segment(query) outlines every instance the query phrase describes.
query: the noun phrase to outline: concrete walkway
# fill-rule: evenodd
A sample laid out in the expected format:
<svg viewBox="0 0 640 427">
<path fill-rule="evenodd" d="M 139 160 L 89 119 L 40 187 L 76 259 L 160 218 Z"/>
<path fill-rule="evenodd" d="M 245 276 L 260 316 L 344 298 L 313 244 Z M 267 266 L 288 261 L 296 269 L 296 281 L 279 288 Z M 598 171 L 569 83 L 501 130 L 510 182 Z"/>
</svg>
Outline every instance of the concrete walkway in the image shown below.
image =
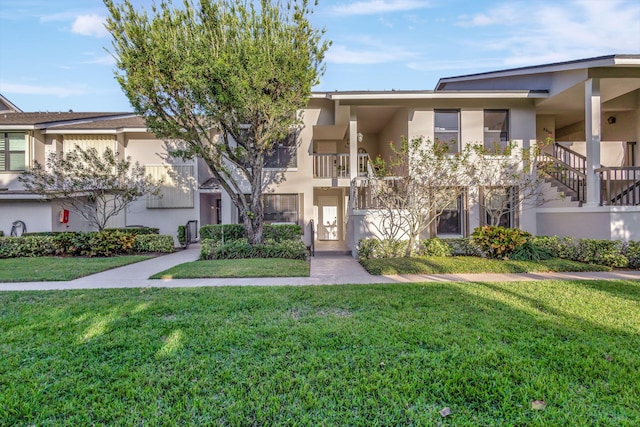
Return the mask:
<svg viewBox="0 0 640 427">
<path fill-rule="evenodd" d="M 259 286 L 291 286 L 357 284 L 425 282 L 461 282 L 480 281 L 485 282 L 528 281 L 554 279 L 561 280 L 575 279 L 586 280 L 640 280 L 640 271 L 589 272 L 574 273 L 472 274 L 397 275 L 383 276 L 371 276 L 356 260 L 349 256 L 312 256 L 310 277 L 266 278 L 176 279 L 150 280 L 149 276 L 179 264 L 196 260 L 200 251 L 199 245 L 192 245 L 189 249 L 158 257 L 152 259 L 69 281 L 53 282 L 36 282 L 0 283 L 0 291 L 118 288 L 171 287 Z"/>
</svg>

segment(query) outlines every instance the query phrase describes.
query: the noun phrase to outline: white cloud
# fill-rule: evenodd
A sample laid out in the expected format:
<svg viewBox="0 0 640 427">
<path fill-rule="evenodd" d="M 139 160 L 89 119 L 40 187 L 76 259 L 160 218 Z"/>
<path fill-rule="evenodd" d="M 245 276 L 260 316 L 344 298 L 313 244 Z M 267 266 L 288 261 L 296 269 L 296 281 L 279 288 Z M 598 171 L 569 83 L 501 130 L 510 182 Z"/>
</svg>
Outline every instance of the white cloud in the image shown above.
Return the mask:
<svg viewBox="0 0 640 427">
<path fill-rule="evenodd" d="M 85 61 L 82 63 L 89 64 L 112 65 L 116 64 L 115 63 L 115 58 L 111 55 L 105 55 L 103 56 L 97 57 L 91 60 Z"/>
<path fill-rule="evenodd" d="M 333 12 L 342 15 L 363 15 L 385 13 L 404 11 L 419 9 L 424 8 L 429 6 L 429 3 L 419 0 L 365 0 L 332 7 Z"/>
<path fill-rule="evenodd" d="M 88 15 L 80 15 L 76 17 L 72 25 L 71 30 L 74 33 L 89 36 L 99 37 L 99 38 L 108 36 L 109 34 L 104 25 L 105 17 L 95 14 Z"/>
<path fill-rule="evenodd" d="M 368 47 L 363 49 L 354 49 L 341 45 L 334 44 L 329 50 L 326 55 L 326 61 L 330 63 L 347 64 L 378 64 L 408 59 L 414 55 L 413 53 L 401 48 L 389 46 Z"/>
<path fill-rule="evenodd" d="M 35 95 L 65 97 L 77 95 L 84 95 L 88 93 L 85 88 L 76 85 L 72 86 L 50 86 L 42 85 L 20 84 L 6 83 L 0 82 L 0 92 L 10 94 L 18 94 Z"/>
<path fill-rule="evenodd" d="M 477 52 L 492 52 L 487 55 L 504 57 L 501 63 L 495 65 L 519 66 L 569 60 L 618 53 L 640 53 L 640 4 L 634 1 L 618 0 L 597 1 L 583 0 L 575 0 L 562 4 L 529 3 L 506 3 L 472 16 L 459 16 L 458 25 L 468 27 L 477 27 L 476 31 L 468 33 L 469 42 Z"/>
</svg>

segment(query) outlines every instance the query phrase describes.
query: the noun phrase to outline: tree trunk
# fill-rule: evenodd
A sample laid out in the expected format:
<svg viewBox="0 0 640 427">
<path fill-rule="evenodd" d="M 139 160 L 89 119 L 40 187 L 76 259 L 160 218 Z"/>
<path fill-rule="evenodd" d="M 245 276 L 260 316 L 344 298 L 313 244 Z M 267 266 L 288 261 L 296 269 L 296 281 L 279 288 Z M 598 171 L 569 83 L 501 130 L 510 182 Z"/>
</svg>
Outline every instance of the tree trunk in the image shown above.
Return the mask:
<svg viewBox="0 0 640 427">
<path fill-rule="evenodd" d="M 245 227 L 247 231 L 248 241 L 250 245 L 262 244 L 264 242 L 263 235 L 264 212 L 262 198 L 263 178 L 262 173 L 264 157 L 262 153 L 258 153 L 253 159 L 251 179 L 251 195 L 250 206 L 251 212 L 245 215 Z"/>
</svg>

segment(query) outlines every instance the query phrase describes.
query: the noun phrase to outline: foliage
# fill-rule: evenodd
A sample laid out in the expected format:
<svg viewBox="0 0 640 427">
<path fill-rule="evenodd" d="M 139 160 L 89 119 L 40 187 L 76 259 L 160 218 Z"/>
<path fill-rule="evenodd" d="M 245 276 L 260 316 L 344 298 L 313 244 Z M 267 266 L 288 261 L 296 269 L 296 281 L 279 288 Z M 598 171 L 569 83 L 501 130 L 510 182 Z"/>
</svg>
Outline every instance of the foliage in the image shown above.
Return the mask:
<svg viewBox="0 0 640 427">
<path fill-rule="evenodd" d="M 104 230 L 109 220 L 117 215 L 138 198 L 146 194 L 159 194 L 159 183 L 153 181 L 150 176 L 145 175 L 144 167 L 137 163 L 133 164 L 130 158 L 120 159 L 117 153 L 108 148 L 101 154 L 93 147 L 85 150 L 77 146 L 72 151 L 60 156 L 53 151 L 46 160 L 46 167 L 36 161 L 32 169 L 26 171 L 18 178 L 28 192 L 45 195 L 49 198 L 58 199 L 63 207 L 79 215 L 92 227 L 96 228 L 100 231 Z"/>
<path fill-rule="evenodd" d="M 213 224 L 200 227 L 200 235 L 202 240 L 211 239 L 217 242 L 228 242 L 240 239 L 247 238 L 246 230 L 242 224 Z M 264 239 L 273 240 L 278 242 L 286 240 L 299 240 L 302 233 L 302 227 L 295 224 L 264 224 Z"/>
<path fill-rule="evenodd" d="M 535 261 L 492 259 L 466 256 L 448 257 L 420 257 L 405 257 L 370 259 L 361 259 L 360 262 L 369 273 L 375 275 L 420 274 L 450 274 L 517 273 L 550 272 L 610 271 L 611 267 L 581 263 L 576 261 L 557 258 Z"/>
<path fill-rule="evenodd" d="M 119 230 L 106 230 L 101 232 L 63 232 L 50 235 L 39 235 L 15 237 L 6 237 L 0 238 L 0 258 L 58 256 L 73 256 L 106 257 L 116 255 L 130 254 L 135 251 L 148 252 L 173 252 L 173 240 L 171 236 L 152 234 L 145 234 L 139 235 Z"/>
<path fill-rule="evenodd" d="M 244 238 L 222 243 L 217 242 L 214 240 L 202 240 L 200 260 L 223 259 L 266 258 L 281 258 L 307 260 L 308 255 L 307 248 L 301 240 L 286 240 L 279 242 L 268 240 L 263 244 L 256 244 L 252 245 Z"/>
<path fill-rule="evenodd" d="M 174 251 L 174 241 L 172 236 L 164 235 L 149 234 L 147 235 L 136 235 L 133 247 L 134 252 L 141 253 L 147 252 L 154 253 L 170 253 Z"/>
<path fill-rule="evenodd" d="M 177 231 L 177 236 L 179 243 L 182 247 L 186 247 L 186 226 L 184 225 L 179 225 Z"/>
<path fill-rule="evenodd" d="M 407 239 L 405 256 L 409 256 L 417 250 L 420 234 L 438 219 L 444 210 L 457 203 L 458 198 L 469 184 L 469 177 L 465 172 L 468 159 L 467 153 L 460 153 L 450 156 L 448 146 L 437 141 L 432 142 L 420 137 L 410 140 L 403 138 L 398 148 L 392 141 L 389 145 L 393 154 L 388 162 L 380 157 L 376 159 L 374 168 L 379 177 L 367 180 L 366 186 L 372 191 L 376 206 L 382 216 L 382 224 L 378 231 L 387 239 L 396 242 Z"/>
<path fill-rule="evenodd" d="M 531 234 L 519 229 L 507 228 L 499 226 L 484 226 L 475 228 L 472 235 L 474 243 L 482 250 L 487 257 L 497 259 L 506 259 L 520 246 L 524 244 L 532 238 Z"/>
<path fill-rule="evenodd" d="M 131 226 L 133 227 L 110 228 L 105 229 L 105 231 L 118 231 L 124 233 L 140 235 L 147 235 L 152 234 L 159 235 L 159 228 L 151 227 L 143 227 Z"/>
<path fill-rule="evenodd" d="M 481 144 L 469 144 L 464 148 L 471 161 L 467 165 L 468 169 L 467 173 L 472 178 L 471 184 L 475 191 L 469 191 L 469 200 L 479 207 L 481 212 L 489 217 L 488 225 L 498 226 L 503 218 L 525 209 L 537 206 L 541 203 L 539 199 L 540 189 L 543 179 L 539 178 L 536 172 L 537 164 L 537 157 L 543 145 L 537 145 L 528 149 L 523 148 L 518 143 L 511 141 L 502 149 L 495 147 L 488 148 Z"/>
<path fill-rule="evenodd" d="M 404 240 L 386 239 L 381 240 L 376 238 L 364 238 L 359 241 L 357 248 L 359 259 L 390 258 L 404 256 L 406 253 L 408 241 Z"/>
<path fill-rule="evenodd" d="M 475 244 L 471 238 L 467 237 L 461 237 L 459 238 L 450 238 L 442 239 L 442 241 L 448 245 L 452 256 L 470 256 L 481 257 L 483 254 L 482 250 Z"/>
<path fill-rule="evenodd" d="M 623 246 L 623 253 L 626 257 L 628 261 L 628 267 L 635 269 L 640 269 L 640 242 L 636 241 L 631 241 Z"/>
<path fill-rule="evenodd" d="M 200 278 L 247 278 L 270 277 L 309 277 L 309 261 L 297 259 L 254 258 L 252 259 L 244 259 L 241 261 L 233 259 L 202 260 L 181 264 L 153 275 L 150 279 L 177 279 Z"/>
<path fill-rule="evenodd" d="M 39 256 L 38 258 L 20 257 L 0 259 L 0 282 L 64 281 L 72 280 L 107 270 L 150 259 L 149 255 L 126 255 L 102 258 Z"/>
<path fill-rule="evenodd" d="M 593 239 L 579 239 L 577 247 L 579 257 L 578 261 L 592 264 L 605 265 L 615 268 L 626 267 L 629 261 L 623 253 L 623 247 L 622 242 L 618 241 L 601 240 Z"/>
<path fill-rule="evenodd" d="M 509 255 L 509 259 L 513 260 L 528 261 L 537 261 L 544 260 L 552 258 L 551 252 L 543 247 L 538 246 L 533 240 L 527 240 L 526 242 L 516 247 L 513 252 Z"/>
<path fill-rule="evenodd" d="M 446 242 L 441 239 L 435 237 L 433 238 L 426 239 L 421 243 L 421 247 L 419 253 L 421 256 L 432 257 L 442 257 L 451 256 L 452 254 L 450 246 Z"/>
<path fill-rule="evenodd" d="M 322 63 L 329 44 L 322 41 L 323 32 L 314 28 L 308 18 L 312 11 L 308 0 L 262 1 L 258 5 L 236 0 L 204 0 L 196 4 L 186 0 L 181 7 L 174 7 L 169 0 L 162 0 L 149 12 L 136 10 L 128 0 L 118 4 L 112 0 L 104 0 L 109 13 L 106 26 L 113 38 L 113 52 L 118 70 L 116 77 L 136 112 L 144 117 L 147 125 L 159 138 L 181 142 L 174 153 L 184 158 L 201 157 L 238 208 L 251 244 L 262 243 L 263 205 L 261 196 L 269 180 L 277 177 L 263 175 L 265 157 L 271 154 L 276 144 L 290 136 L 292 130 L 302 121 L 297 112 L 306 106 L 313 85 L 317 84 L 324 71 Z"/>
</svg>

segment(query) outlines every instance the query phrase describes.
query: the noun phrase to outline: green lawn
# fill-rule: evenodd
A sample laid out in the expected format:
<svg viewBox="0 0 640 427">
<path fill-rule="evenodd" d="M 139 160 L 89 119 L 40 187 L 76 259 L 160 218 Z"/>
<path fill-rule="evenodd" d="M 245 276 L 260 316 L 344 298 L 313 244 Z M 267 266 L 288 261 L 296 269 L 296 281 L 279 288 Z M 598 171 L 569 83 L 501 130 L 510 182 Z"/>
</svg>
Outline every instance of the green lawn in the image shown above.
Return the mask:
<svg viewBox="0 0 640 427">
<path fill-rule="evenodd" d="M 483 258 L 459 256 L 461 257 L 423 257 L 376 259 L 360 260 L 363 267 L 370 273 L 376 275 L 417 274 L 443 274 L 466 273 L 516 273 L 539 272 L 569 272 L 592 271 L 611 271 L 609 267 L 596 265 L 592 265 L 559 258 L 539 261 L 520 261 L 487 259 Z"/>
<path fill-rule="evenodd" d="M 153 258 L 146 255 L 132 255 L 104 258 L 64 257 L 35 257 L 0 259 L 0 282 L 58 281 L 66 281 L 118 267 Z"/>
<path fill-rule="evenodd" d="M 500 425 L 555 426 L 597 425 L 640 426 L 640 283 L 632 281 L 544 281 L 507 283 L 446 283 L 301 287 L 239 287 L 168 289 L 127 289 L 0 293 L 0 425 L 453 425 L 457 426 Z M 544 410 L 531 409 L 535 399 L 547 402 Z M 445 419 L 438 412 L 447 406 L 452 413 Z"/>
<path fill-rule="evenodd" d="M 181 264 L 151 276 L 151 279 L 174 278 L 172 279 L 195 278 L 219 278 L 274 277 L 305 277 L 309 276 L 309 262 L 302 260 L 281 259 L 277 258 L 265 259 L 257 259 L 211 260 L 202 260 Z"/>
</svg>

